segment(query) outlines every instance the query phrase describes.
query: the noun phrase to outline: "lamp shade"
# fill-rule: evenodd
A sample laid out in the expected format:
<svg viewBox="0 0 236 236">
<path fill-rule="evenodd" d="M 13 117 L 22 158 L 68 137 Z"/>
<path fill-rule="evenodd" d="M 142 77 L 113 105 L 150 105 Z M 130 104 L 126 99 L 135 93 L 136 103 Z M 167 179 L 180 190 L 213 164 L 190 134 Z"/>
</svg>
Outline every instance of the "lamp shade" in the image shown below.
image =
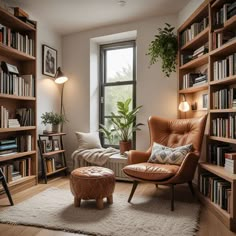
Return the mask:
<svg viewBox="0 0 236 236">
<path fill-rule="evenodd" d="M 58 67 L 55 77 L 55 83 L 61 84 L 65 83 L 68 79 L 61 70 L 61 69 L 62 68 Z"/>
<path fill-rule="evenodd" d="M 183 112 L 186 112 L 190 110 L 190 107 L 187 101 L 182 101 L 179 105 L 179 110 Z"/>
<path fill-rule="evenodd" d="M 186 98 L 184 94 L 182 94 L 183 98 L 183 100 L 184 101 L 180 102 L 179 106 L 179 110 L 183 112 L 186 112 L 190 110 L 190 108 L 189 104 L 186 100 Z"/>
</svg>

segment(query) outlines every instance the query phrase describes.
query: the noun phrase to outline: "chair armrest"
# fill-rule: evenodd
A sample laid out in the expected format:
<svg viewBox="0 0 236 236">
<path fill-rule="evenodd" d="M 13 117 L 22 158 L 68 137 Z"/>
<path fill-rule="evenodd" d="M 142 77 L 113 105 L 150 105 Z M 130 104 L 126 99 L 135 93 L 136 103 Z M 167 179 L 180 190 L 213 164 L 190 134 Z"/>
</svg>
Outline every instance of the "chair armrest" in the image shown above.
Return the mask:
<svg viewBox="0 0 236 236">
<path fill-rule="evenodd" d="M 195 153 L 191 152 L 187 154 L 181 165 L 177 174 L 176 175 L 176 179 L 178 179 L 178 182 L 185 182 L 192 181 L 192 180 L 194 176 L 195 171 L 198 164 L 199 157 L 200 156 Z"/>
<path fill-rule="evenodd" d="M 143 152 L 135 150 L 132 150 L 128 152 L 128 164 L 135 164 L 145 162 L 147 162 L 151 154 L 150 152 Z"/>
</svg>

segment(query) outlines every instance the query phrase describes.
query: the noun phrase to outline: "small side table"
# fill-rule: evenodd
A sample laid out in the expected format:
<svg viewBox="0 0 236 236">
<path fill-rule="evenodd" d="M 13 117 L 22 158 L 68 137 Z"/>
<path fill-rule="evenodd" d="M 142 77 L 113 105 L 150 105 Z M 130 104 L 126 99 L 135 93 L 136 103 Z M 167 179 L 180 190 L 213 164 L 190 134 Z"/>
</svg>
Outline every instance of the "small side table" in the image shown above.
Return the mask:
<svg viewBox="0 0 236 236">
<path fill-rule="evenodd" d="M 50 133 L 46 134 L 41 134 L 39 135 L 38 144 L 41 158 L 42 170 L 42 174 L 46 185 L 47 183 L 48 176 L 61 172 L 64 172 L 66 176 L 67 174 L 67 166 L 66 162 L 65 151 L 63 146 L 63 142 L 62 137 L 67 134 L 65 133 Z"/>
</svg>

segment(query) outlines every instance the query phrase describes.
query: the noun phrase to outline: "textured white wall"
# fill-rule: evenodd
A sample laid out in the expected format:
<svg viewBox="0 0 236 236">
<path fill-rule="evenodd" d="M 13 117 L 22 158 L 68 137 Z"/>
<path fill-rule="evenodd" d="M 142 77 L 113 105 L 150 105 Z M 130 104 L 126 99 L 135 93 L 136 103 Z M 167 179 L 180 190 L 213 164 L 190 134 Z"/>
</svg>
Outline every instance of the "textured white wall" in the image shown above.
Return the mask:
<svg viewBox="0 0 236 236">
<path fill-rule="evenodd" d="M 93 128 L 90 124 L 90 116 L 97 116 L 97 112 L 90 109 L 90 83 L 90 57 L 90 39 L 97 37 L 119 33 L 128 31 L 137 30 L 137 105 L 143 105 L 142 111 L 138 114 L 137 121 L 145 124 L 141 132 L 137 132 L 137 149 L 145 151 L 149 144 L 149 133 L 147 124 L 147 120 L 150 115 L 158 115 L 173 118 L 177 116 L 177 76 L 175 73 L 169 78 L 165 78 L 161 70 L 160 62 L 149 68 L 149 58 L 145 55 L 147 51 L 149 43 L 153 40 L 158 28 L 164 26 L 165 21 L 176 27 L 177 15 L 151 18 L 144 21 L 140 21 L 128 24 L 120 25 L 115 25 L 111 27 L 106 27 L 64 36 L 62 40 L 63 67 L 70 80 L 65 85 L 65 97 L 64 101 L 66 113 L 69 121 L 64 130 L 67 132 L 66 147 L 68 158 L 77 147 L 76 139 L 74 133 L 76 131 L 88 132 Z"/>
</svg>

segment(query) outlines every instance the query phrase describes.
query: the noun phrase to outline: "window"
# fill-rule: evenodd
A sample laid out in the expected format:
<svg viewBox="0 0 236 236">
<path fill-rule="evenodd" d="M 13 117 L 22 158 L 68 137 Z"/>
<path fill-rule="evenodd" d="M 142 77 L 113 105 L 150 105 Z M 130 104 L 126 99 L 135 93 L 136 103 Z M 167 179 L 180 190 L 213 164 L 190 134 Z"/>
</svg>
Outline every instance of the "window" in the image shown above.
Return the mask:
<svg viewBox="0 0 236 236">
<path fill-rule="evenodd" d="M 136 55 L 135 51 L 136 51 L 135 41 L 130 41 L 128 42 L 117 43 L 115 44 L 103 45 L 100 47 L 101 55 L 101 80 L 100 119 L 100 123 L 105 125 L 107 129 L 111 129 L 112 125 L 109 121 L 110 116 L 111 112 L 117 113 L 116 105 L 118 101 L 123 101 L 129 98 L 132 98 L 131 108 L 134 108 L 136 104 Z M 113 145 L 118 146 L 119 142 L 118 136 L 115 136 L 112 144 L 102 137 L 101 138 L 102 145 L 106 146 L 109 145 Z M 133 145 L 135 138 L 133 134 Z"/>
</svg>

